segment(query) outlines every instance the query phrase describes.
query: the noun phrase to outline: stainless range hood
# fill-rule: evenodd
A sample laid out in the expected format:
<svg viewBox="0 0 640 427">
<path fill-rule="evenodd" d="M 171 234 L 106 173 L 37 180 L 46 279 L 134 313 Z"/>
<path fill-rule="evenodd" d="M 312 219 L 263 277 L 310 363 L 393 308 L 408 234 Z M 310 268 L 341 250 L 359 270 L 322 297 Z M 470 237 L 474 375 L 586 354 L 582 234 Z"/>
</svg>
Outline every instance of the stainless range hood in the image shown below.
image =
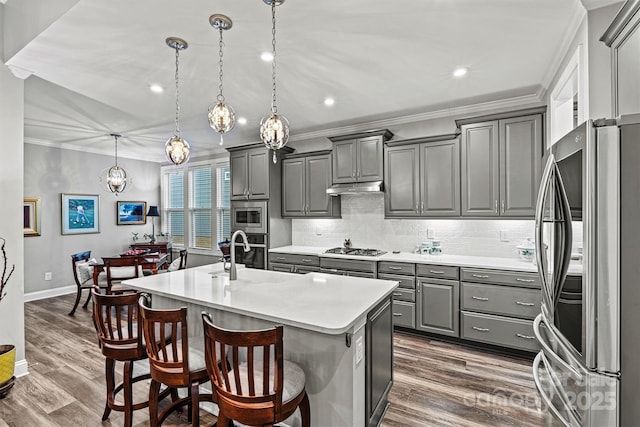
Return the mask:
<svg viewBox="0 0 640 427">
<path fill-rule="evenodd" d="M 352 195 L 368 193 L 379 193 L 383 191 L 383 181 L 372 181 L 370 182 L 347 183 L 341 184 L 335 184 L 330 188 L 326 189 L 326 193 L 332 196 L 347 195 Z"/>
</svg>

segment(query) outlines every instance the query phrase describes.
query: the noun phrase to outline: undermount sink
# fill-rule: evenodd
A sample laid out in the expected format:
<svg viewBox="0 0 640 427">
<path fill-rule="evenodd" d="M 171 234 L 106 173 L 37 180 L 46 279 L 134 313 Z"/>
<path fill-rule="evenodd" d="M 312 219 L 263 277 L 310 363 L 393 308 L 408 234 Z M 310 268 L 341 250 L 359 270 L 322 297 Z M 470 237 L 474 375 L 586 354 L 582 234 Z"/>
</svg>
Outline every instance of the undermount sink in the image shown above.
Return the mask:
<svg viewBox="0 0 640 427">
<path fill-rule="evenodd" d="M 242 268 L 237 270 L 237 282 L 262 283 L 273 283 L 280 282 L 286 279 L 289 275 L 288 273 L 277 272 L 269 270 Z M 228 278 L 229 274 L 228 272 L 220 271 L 215 271 L 211 273 L 213 277 L 224 277 Z"/>
</svg>

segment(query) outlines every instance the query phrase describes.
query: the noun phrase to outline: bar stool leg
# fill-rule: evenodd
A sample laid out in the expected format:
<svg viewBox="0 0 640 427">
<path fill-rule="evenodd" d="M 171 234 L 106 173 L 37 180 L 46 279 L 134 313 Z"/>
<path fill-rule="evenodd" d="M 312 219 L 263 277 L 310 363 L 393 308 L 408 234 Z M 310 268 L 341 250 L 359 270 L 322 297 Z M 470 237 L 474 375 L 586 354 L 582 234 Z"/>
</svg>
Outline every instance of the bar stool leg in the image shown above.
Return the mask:
<svg viewBox="0 0 640 427">
<path fill-rule="evenodd" d="M 111 412 L 110 402 L 113 400 L 113 396 L 115 387 L 115 360 L 110 358 L 105 358 L 105 376 L 107 392 L 107 396 L 104 413 L 103 412 L 102 421 L 105 421 L 109 416 Z"/>
<path fill-rule="evenodd" d="M 124 387 L 124 427 L 132 427 L 133 407 L 133 389 L 132 391 L 133 386 L 132 382 L 133 378 L 133 361 L 125 361 L 124 364 L 123 377 Z"/>
<path fill-rule="evenodd" d="M 151 382 L 149 392 L 149 405 L 150 423 L 150 427 L 158 427 L 158 409 L 159 391 L 162 384 L 152 379 Z"/>
</svg>

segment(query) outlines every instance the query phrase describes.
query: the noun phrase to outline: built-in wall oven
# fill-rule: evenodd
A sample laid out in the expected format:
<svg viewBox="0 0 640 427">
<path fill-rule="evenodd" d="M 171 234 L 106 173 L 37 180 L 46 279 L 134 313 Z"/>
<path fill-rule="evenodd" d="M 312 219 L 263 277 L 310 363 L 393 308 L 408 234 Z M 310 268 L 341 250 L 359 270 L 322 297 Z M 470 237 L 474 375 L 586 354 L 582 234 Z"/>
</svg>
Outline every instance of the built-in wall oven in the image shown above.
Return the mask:
<svg viewBox="0 0 640 427">
<path fill-rule="evenodd" d="M 267 209 L 268 203 L 265 199 L 265 201 L 231 201 L 231 227 L 232 231 L 241 230 L 248 234 L 267 234 L 268 230 L 268 213 Z"/>
</svg>

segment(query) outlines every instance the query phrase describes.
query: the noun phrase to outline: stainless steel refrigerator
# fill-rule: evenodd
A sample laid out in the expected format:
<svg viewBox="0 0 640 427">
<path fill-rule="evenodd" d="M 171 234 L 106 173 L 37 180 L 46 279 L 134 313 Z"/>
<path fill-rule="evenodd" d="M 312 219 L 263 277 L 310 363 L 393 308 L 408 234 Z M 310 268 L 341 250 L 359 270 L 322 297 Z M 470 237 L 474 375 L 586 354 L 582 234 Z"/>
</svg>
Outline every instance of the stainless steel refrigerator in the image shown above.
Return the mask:
<svg viewBox="0 0 640 427">
<path fill-rule="evenodd" d="M 587 121 L 566 135 L 550 149 L 541 184 L 536 211 L 536 256 L 543 285 L 541 313 L 534 322 L 534 330 L 542 349 L 535 358 L 533 366 L 534 379 L 545 407 L 561 423 L 567 426 L 611 427 L 640 425 L 640 113 L 611 120 Z M 573 245 L 582 235 L 582 255 Z M 571 262 L 571 257 L 583 260 Z"/>
</svg>

